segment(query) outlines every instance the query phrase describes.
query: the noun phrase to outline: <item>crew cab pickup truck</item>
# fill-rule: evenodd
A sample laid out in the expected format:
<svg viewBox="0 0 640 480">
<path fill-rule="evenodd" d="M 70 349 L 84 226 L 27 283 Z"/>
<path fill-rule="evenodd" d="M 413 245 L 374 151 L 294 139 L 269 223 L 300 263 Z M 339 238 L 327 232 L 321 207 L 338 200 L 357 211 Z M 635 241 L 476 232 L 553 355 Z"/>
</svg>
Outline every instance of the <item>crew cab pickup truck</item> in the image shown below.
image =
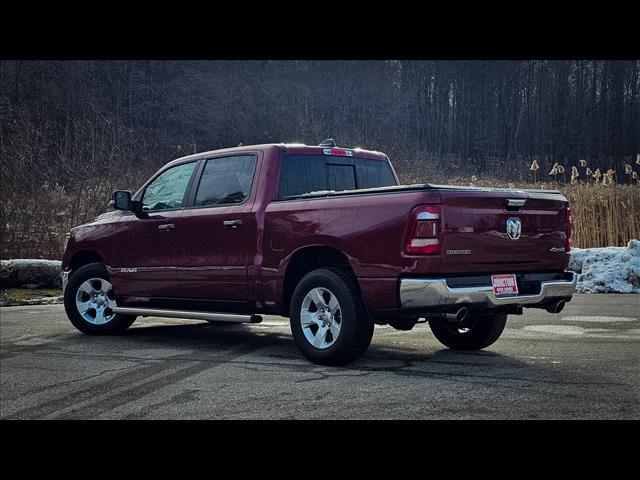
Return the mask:
<svg viewBox="0 0 640 480">
<path fill-rule="evenodd" d="M 520 315 L 525 307 L 559 313 L 575 292 L 576 274 L 566 271 L 571 243 L 571 212 L 566 198 L 556 191 L 474 188 L 425 184 L 401 185 L 388 157 L 381 152 L 336 147 L 331 139 L 316 146 L 293 144 L 268 144 L 211 151 L 178 158 L 165 165 L 132 195 L 127 191 L 114 191 L 111 203 L 113 209 L 92 222 L 72 229 L 67 239 L 63 261 L 64 305 L 71 323 L 86 334 L 113 334 L 125 331 L 139 315 L 235 322 L 260 322 L 264 313 L 289 317 L 293 339 L 305 357 L 318 364 L 337 365 L 353 362 L 367 351 L 376 324 L 409 331 L 418 323 L 428 322 L 436 338 L 450 349 L 485 349 L 501 336 L 508 314 Z"/>
</svg>

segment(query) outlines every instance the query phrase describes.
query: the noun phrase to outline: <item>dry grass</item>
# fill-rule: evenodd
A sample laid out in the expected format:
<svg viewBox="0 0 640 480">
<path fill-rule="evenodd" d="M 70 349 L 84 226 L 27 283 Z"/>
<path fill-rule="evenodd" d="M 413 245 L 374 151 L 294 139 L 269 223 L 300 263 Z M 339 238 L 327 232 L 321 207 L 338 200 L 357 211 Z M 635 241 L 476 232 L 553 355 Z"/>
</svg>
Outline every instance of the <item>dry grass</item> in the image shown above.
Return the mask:
<svg viewBox="0 0 640 480">
<path fill-rule="evenodd" d="M 20 301 L 37 299 L 49 297 L 58 297 L 62 295 L 62 289 L 36 289 L 16 288 L 12 288 L 0 291 L 0 296 L 6 301 Z"/>
<path fill-rule="evenodd" d="M 629 240 L 640 238 L 640 190 L 639 186 L 615 184 L 608 186 L 580 183 L 582 184 L 570 184 L 559 188 L 570 202 L 573 218 L 573 237 L 574 245 L 581 248 L 609 246 L 622 246 L 627 244 Z"/>
<path fill-rule="evenodd" d="M 559 181 L 546 182 L 500 181 L 495 179 L 472 176 L 454 176 L 444 173 L 437 177 L 433 176 L 433 170 L 420 165 L 398 169 L 398 173 L 403 184 L 422 183 L 515 188 L 558 189 L 566 196 L 572 206 L 574 231 L 573 238 L 575 247 L 625 246 L 631 239 L 640 239 L 640 185 L 636 165 L 629 165 L 624 172 L 616 177 L 613 171 L 602 173 L 598 170 L 592 173 L 585 163 L 581 162 L 575 169 L 569 166 L 561 170 L 554 164 L 553 176 L 545 176 Z M 26 197 L 14 189 L 6 188 L 2 190 L 0 214 L 0 258 L 61 258 L 62 254 L 64 233 L 71 227 L 90 220 L 105 210 L 113 185 L 90 185 L 78 192 L 69 193 L 60 187 L 45 185 L 34 194 Z M 139 179 L 126 178 L 119 185 L 136 185 L 140 183 Z M 640 165 L 640 156 L 634 164 Z"/>
</svg>

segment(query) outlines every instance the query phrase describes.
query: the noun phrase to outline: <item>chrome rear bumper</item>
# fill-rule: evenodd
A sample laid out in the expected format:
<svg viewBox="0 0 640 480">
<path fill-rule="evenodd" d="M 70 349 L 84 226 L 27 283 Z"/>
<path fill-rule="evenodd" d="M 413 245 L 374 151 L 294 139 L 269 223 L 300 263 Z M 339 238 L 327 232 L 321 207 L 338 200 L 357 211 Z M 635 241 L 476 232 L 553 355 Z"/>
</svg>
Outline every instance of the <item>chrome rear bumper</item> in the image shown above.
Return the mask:
<svg viewBox="0 0 640 480">
<path fill-rule="evenodd" d="M 484 304 L 488 307 L 496 307 L 506 305 L 526 305 L 542 303 L 547 299 L 555 297 L 570 297 L 575 293 L 577 281 L 577 274 L 570 271 L 572 277 L 568 280 L 540 281 L 540 293 L 533 295 L 524 295 L 504 297 L 496 297 L 491 286 L 452 288 L 447 285 L 446 278 L 406 278 L 400 280 L 400 302 L 403 309 L 446 306 L 450 305 L 471 303 L 476 304 Z"/>
</svg>

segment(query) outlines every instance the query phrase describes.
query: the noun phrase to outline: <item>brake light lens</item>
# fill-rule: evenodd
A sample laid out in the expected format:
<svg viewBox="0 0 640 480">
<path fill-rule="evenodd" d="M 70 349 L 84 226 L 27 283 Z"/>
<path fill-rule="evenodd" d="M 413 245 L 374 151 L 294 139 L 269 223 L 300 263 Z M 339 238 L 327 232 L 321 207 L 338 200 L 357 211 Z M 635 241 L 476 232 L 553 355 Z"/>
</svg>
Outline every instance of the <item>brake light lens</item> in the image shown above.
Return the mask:
<svg viewBox="0 0 640 480">
<path fill-rule="evenodd" d="M 322 150 L 324 155 L 338 156 L 349 157 L 353 157 L 353 152 L 349 150 L 345 150 L 333 148 L 326 148 Z"/>
<path fill-rule="evenodd" d="M 572 215 L 571 208 L 567 206 L 567 241 L 565 249 L 565 252 L 570 252 L 573 246 L 572 239 Z"/>
<path fill-rule="evenodd" d="M 440 235 L 441 231 L 440 207 L 432 205 L 424 205 L 416 208 L 412 213 L 410 218 L 405 241 L 405 253 L 413 255 L 431 255 L 440 253 Z"/>
</svg>

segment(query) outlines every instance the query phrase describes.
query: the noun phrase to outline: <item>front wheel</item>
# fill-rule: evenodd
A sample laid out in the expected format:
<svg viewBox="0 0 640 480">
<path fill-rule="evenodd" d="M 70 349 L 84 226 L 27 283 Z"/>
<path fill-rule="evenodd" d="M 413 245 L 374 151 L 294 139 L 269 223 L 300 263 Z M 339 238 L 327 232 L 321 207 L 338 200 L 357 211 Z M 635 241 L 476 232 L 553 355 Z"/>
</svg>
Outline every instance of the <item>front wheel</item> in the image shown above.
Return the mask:
<svg viewBox="0 0 640 480">
<path fill-rule="evenodd" d="M 305 357 L 315 363 L 325 365 L 343 365 L 353 362 L 367 350 L 372 338 L 374 326 L 365 311 L 363 303 L 355 282 L 346 274 L 339 270 L 319 269 L 308 273 L 300 282 L 292 295 L 290 321 L 294 340 Z"/>
<path fill-rule="evenodd" d="M 87 334 L 116 334 L 124 332 L 135 320 L 136 316 L 116 314 L 113 310 L 117 305 L 107 271 L 102 263 L 91 263 L 80 268 L 72 274 L 65 289 L 64 298 L 65 310 L 70 321 L 77 329 Z"/>
<path fill-rule="evenodd" d="M 430 319 L 429 324 L 433 334 L 440 342 L 451 349 L 460 350 L 477 350 L 485 348 L 494 343 L 500 336 L 504 330 L 508 314 L 504 313 L 483 312 L 481 313 L 473 313 L 463 322 L 451 322 L 444 319 Z"/>
</svg>

